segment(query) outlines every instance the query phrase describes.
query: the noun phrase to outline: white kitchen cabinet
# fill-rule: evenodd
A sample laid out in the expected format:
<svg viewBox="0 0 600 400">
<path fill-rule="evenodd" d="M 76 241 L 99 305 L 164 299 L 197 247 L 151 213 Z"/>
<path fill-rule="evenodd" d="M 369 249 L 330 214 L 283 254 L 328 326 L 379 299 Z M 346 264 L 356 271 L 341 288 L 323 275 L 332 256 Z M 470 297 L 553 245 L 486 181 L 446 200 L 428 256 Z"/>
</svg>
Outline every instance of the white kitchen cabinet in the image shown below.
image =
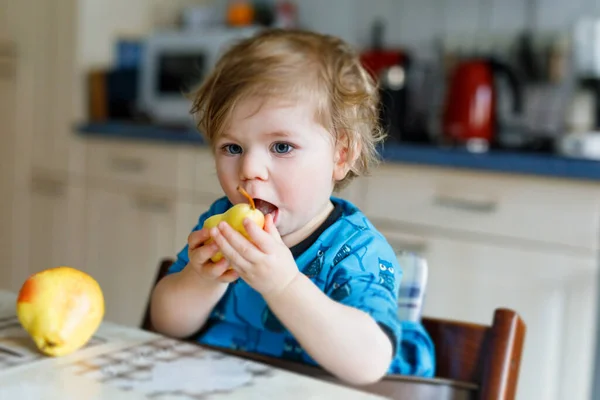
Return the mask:
<svg viewBox="0 0 600 400">
<path fill-rule="evenodd" d="M 568 253 L 560 250 L 541 252 L 535 249 L 497 244 L 482 237 L 478 239 L 467 239 L 441 233 L 426 233 L 395 226 L 387 220 L 373 220 L 396 250 L 408 250 L 423 255 L 429 266 L 428 283 L 423 312 L 426 316 L 460 320 L 490 325 L 495 308 L 506 307 L 517 311 L 525 321 L 527 330 L 521 368 L 517 399 L 537 399 L 562 400 L 567 392 L 572 399 L 588 399 L 592 363 L 591 354 L 594 348 L 596 261 L 593 257 Z"/>
<path fill-rule="evenodd" d="M 135 141 L 100 139 L 86 139 L 86 167 L 82 174 L 86 184 L 85 232 L 83 236 L 85 243 L 85 258 L 82 269 L 97 279 L 105 295 L 107 320 L 134 326 L 139 326 L 155 277 L 159 261 L 167 256 L 173 258 L 186 242 L 187 234 L 199 215 L 192 199 L 198 197 L 193 194 L 196 172 L 195 148 L 158 143 L 140 143 Z"/>
<path fill-rule="evenodd" d="M 85 216 L 85 190 L 81 181 L 75 184 L 69 182 L 65 176 L 40 175 L 33 177 L 29 193 L 28 222 L 23 224 L 23 228 L 28 230 L 28 241 L 24 241 L 24 245 L 18 254 L 26 254 L 29 258 L 27 262 L 17 262 L 17 283 L 22 283 L 28 275 L 48 268 L 59 266 L 70 266 L 74 268 L 84 268 L 84 243 L 83 239 Z"/>
<path fill-rule="evenodd" d="M 225 195 L 221 187 L 217 176 L 214 157 L 209 147 L 202 147 L 194 150 L 195 169 L 196 171 L 194 187 L 193 187 L 195 195 L 214 197 L 220 197 Z"/>
<path fill-rule="evenodd" d="M 12 265 L 12 276 L 10 284 L 12 290 L 17 291 L 29 275 L 44 269 L 65 265 L 77 268 L 82 268 L 84 263 L 84 253 L 85 191 L 82 181 L 76 182 L 69 181 L 65 174 L 38 174 L 33 177 L 27 185 L 19 185 L 15 191 L 15 201 L 13 205 L 13 220 L 17 221 L 14 225 L 12 231 L 14 255 Z"/>
<path fill-rule="evenodd" d="M 13 220 L 12 215 L 14 198 L 15 178 L 15 172 L 14 168 L 15 162 L 16 122 L 15 118 L 17 86 L 16 81 L 15 60 L 11 57 L 0 56 L 0 183 L 0 288 L 9 289 L 12 275 L 10 266 L 13 261 L 13 237 L 12 232 Z"/>
<path fill-rule="evenodd" d="M 85 242 L 86 256 L 85 264 L 82 269 L 94 277 L 99 283 L 104 293 L 106 305 L 106 320 L 131 326 L 139 326 L 144 312 L 157 270 L 159 260 L 164 257 L 173 255 L 173 241 L 175 230 L 175 200 L 171 193 L 147 192 L 139 188 L 125 192 L 118 192 L 102 187 L 88 187 L 86 199 L 87 204 Z"/>
<path fill-rule="evenodd" d="M 187 240 L 189 235 L 198 222 L 200 215 L 209 209 L 210 206 L 214 200 L 208 196 L 203 198 L 187 199 L 178 200 L 176 208 L 175 223 L 175 232 L 172 252 L 166 256 L 174 259 L 179 251 L 187 244 Z"/>
<path fill-rule="evenodd" d="M 8 9 L 10 5 L 9 0 L 0 0 L 0 40 L 8 38 L 10 33 L 8 27 L 8 14 L 9 16 Z"/>
<path fill-rule="evenodd" d="M 429 264 L 429 281 L 424 309 L 424 315 L 490 324 L 494 308 L 507 307 L 519 312 L 527 326 L 527 330 L 517 399 L 541 398 L 550 400 L 575 399 L 589 399 L 593 366 L 598 260 L 600 229 L 600 187 L 594 184 L 575 181 L 434 167 L 386 164 L 376 170 L 365 184 L 364 210 L 396 247 L 422 254 Z"/>
<path fill-rule="evenodd" d="M 189 192 L 193 189 L 196 166 L 192 148 L 173 146 L 163 143 L 141 143 L 137 141 L 127 140 L 93 139 L 86 139 L 87 152 L 85 171 L 86 178 L 95 185 L 110 186 L 122 186 L 151 187 L 174 192 Z"/>
<path fill-rule="evenodd" d="M 391 219 L 408 226 L 474 236 L 493 237 L 497 240 L 525 243 L 529 246 L 552 248 L 558 246 L 566 251 L 575 251 L 593 256 L 600 247 L 600 186 L 573 181 L 426 167 L 388 164 L 378 169 L 368 181 L 366 191 L 365 210 L 374 217 Z"/>
<path fill-rule="evenodd" d="M 71 127 L 75 121 L 75 94 L 77 80 L 82 78 L 75 73 L 76 64 L 75 53 L 77 37 L 77 0 L 27 0 L 29 7 L 21 9 L 21 18 L 27 19 L 24 43 L 24 49 L 32 69 L 31 82 L 35 95 L 31 104 L 32 132 L 30 144 L 31 160 L 32 167 L 39 169 L 65 172 L 70 170 L 76 172 L 81 170 L 81 165 L 71 165 L 72 160 L 81 160 L 75 153 L 81 151 L 72 133 Z"/>
</svg>

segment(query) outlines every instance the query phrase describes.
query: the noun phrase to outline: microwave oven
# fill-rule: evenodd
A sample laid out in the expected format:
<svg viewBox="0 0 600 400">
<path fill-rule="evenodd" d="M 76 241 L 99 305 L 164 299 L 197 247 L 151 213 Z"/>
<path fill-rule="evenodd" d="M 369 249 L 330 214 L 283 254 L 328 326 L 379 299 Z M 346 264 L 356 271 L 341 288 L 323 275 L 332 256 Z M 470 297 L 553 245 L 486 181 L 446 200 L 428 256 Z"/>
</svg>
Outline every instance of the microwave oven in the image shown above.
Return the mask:
<svg viewBox="0 0 600 400">
<path fill-rule="evenodd" d="M 139 74 L 137 100 L 137 108 L 147 115 L 151 121 L 159 124 L 174 125 L 193 125 L 194 121 L 190 111 L 193 102 L 186 95 L 199 85 L 214 66 L 222 52 L 234 41 L 254 35 L 258 31 L 259 27 L 232 28 L 228 27 L 215 27 L 204 30 L 176 31 L 165 31 L 153 33 L 145 39 L 143 46 L 143 54 L 139 67 Z"/>
</svg>

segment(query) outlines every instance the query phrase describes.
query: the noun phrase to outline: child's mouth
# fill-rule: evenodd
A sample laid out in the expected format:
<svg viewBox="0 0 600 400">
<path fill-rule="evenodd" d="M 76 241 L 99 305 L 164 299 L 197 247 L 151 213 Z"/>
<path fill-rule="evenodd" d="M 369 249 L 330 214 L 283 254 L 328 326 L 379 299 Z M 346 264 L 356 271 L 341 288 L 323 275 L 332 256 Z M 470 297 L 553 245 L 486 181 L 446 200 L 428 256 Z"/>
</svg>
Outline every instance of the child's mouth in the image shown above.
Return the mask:
<svg viewBox="0 0 600 400">
<path fill-rule="evenodd" d="M 256 198 L 254 199 L 255 207 L 262 212 L 265 216 L 268 214 L 272 214 L 273 218 L 275 218 L 278 208 L 274 205 L 273 204 L 261 199 Z"/>
</svg>

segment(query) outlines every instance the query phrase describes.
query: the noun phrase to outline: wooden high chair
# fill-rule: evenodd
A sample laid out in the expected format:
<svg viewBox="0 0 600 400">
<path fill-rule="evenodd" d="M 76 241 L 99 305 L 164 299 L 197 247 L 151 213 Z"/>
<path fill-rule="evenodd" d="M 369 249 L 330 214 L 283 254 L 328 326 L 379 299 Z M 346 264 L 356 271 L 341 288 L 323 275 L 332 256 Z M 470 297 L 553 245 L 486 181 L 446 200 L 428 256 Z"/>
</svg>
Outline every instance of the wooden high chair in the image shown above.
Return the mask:
<svg viewBox="0 0 600 400">
<path fill-rule="evenodd" d="M 392 399 L 471 400 L 512 400 L 515 396 L 526 329 L 523 321 L 515 311 L 498 307 L 494 313 L 491 325 L 474 324 L 467 322 L 423 317 L 422 322 L 432 339 L 435 346 L 436 356 L 436 375 L 434 379 L 402 376 L 398 375 L 388 375 L 378 383 L 354 388 L 385 396 Z M 322 369 L 306 365 L 246 352 L 219 348 L 217 350 L 271 365 L 279 368 L 348 386 Z M 155 284 L 165 275 L 173 260 L 165 259 L 160 262 Z M 149 302 L 141 325 L 142 329 L 154 331 L 150 320 Z"/>
</svg>

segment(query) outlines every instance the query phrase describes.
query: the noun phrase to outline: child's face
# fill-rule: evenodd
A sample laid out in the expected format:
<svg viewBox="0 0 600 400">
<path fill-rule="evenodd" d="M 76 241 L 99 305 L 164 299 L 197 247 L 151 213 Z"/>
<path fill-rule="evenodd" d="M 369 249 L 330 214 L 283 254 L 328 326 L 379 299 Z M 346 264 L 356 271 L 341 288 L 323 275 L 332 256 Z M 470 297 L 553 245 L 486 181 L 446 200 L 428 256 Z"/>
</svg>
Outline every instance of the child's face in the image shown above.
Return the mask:
<svg viewBox="0 0 600 400">
<path fill-rule="evenodd" d="M 247 201 L 236 189 L 239 184 L 254 198 L 258 199 L 257 206 L 265 213 L 272 212 L 276 226 L 288 247 L 296 244 L 305 238 L 327 214 L 331 208 L 329 199 L 332 193 L 335 181 L 344 178 L 347 168 L 335 146 L 333 136 L 316 121 L 314 108 L 311 104 L 276 101 L 268 101 L 261 104 L 260 100 L 250 99 L 237 104 L 226 130 L 214 141 L 217 174 L 221 185 L 229 200 L 234 204 Z"/>
</svg>

